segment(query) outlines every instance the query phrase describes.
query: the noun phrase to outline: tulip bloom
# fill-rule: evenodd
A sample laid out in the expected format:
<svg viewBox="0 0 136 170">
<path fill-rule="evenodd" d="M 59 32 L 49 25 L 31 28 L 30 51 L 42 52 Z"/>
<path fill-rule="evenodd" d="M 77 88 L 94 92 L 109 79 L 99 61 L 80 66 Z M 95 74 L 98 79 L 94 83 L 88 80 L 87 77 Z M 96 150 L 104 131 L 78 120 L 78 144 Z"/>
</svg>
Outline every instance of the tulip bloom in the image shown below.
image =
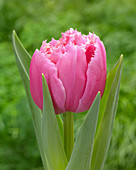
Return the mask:
<svg viewBox="0 0 136 170">
<path fill-rule="evenodd" d="M 37 106 L 41 109 L 43 109 L 43 101 L 42 78 L 42 73 L 43 73 L 47 82 L 56 114 L 64 113 L 64 112 L 68 111 L 77 113 L 85 111 L 89 109 L 98 91 L 100 91 L 102 96 L 104 91 L 106 80 L 106 55 L 105 48 L 103 44 L 100 40 L 95 34 L 89 33 L 89 35 L 82 35 L 79 31 L 71 29 L 62 34 L 62 37 L 58 40 L 53 39 L 48 43 L 44 40 L 40 49 L 41 50 L 36 50 L 33 55 L 30 66 L 30 89 L 32 97 Z"/>
</svg>

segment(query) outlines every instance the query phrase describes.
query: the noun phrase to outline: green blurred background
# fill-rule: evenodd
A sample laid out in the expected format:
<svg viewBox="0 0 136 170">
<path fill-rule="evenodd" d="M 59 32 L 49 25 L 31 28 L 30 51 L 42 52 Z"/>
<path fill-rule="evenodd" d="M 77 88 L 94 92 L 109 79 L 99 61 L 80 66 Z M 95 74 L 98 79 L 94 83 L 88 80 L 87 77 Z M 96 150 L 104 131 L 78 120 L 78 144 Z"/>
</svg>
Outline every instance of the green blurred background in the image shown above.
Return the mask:
<svg viewBox="0 0 136 170">
<path fill-rule="evenodd" d="M 107 53 L 107 63 L 108 71 L 112 68 L 119 58 L 120 54 L 124 54 L 123 74 L 122 76 L 119 103 L 110 147 L 105 165 L 103 170 L 136 170 L 136 4 L 135 0 L 64 0 L 0 0 L 0 170 L 31 170 L 42 166 L 33 128 L 31 116 L 24 89 L 16 64 L 11 41 L 12 34 L 12 30 L 15 29 L 24 46 L 28 51 L 32 55 L 36 48 L 40 48 L 42 41 L 46 39 L 51 40 L 52 37 L 59 39 L 61 33 L 72 27 L 85 34 L 89 32 L 95 32 L 101 39 L 105 45 Z M 75 130 L 76 132 L 81 121 L 80 117 L 76 119 Z"/>
</svg>

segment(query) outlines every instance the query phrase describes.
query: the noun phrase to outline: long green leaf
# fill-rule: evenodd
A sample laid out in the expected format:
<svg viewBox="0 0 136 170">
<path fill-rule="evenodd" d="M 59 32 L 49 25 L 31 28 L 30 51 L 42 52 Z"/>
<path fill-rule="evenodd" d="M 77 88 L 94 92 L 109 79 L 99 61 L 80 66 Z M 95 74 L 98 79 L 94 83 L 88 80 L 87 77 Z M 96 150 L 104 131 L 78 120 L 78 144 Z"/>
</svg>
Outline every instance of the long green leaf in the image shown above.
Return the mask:
<svg viewBox="0 0 136 170">
<path fill-rule="evenodd" d="M 43 108 L 42 125 L 42 133 L 44 148 L 46 152 L 47 156 L 47 159 L 49 163 L 50 167 L 51 170 L 65 170 L 66 167 L 68 162 L 67 161 L 66 155 L 64 149 L 64 147 L 62 143 L 61 137 L 57 120 L 53 106 L 49 90 L 44 75 L 42 75 L 43 85 Z"/>
<path fill-rule="evenodd" d="M 100 98 L 100 94 L 99 92 L 95 99 L 91 107 L 88 112 L 86 117 L 81 127 L 77 136 L 73 151 L 68 165 L 66 169 L 67 170 L 88 170 L 90 169 L 91 159 L 92 152 L 93 148 L 93 144 L 94 140 L 96 127 L 97 123 L 98 114 L 99 112 Z"/>
<path fill-rule="evenodd" d="M 101 170 L 103 167 L 106 157 L 110 142 L 112 133 L 113 125 L 117 107 L 119 94 L 120 81 L 121 77 L 122 66 L 123 60 L 123 56 L 121 56 L 117 64 L 109 74 L 107 80 L 107 86 L 104 93 L 103 99 L 101 105 L 105 105 L 100 107 L 100 111 L 99 113 L 101 117 L 98 128 L 97 134 L 95 138 L 94 144 L 92 157 L 91 164 L 91 170 Z"/>
<path fill-rule="evenodd" d="M 40 109 L 36 106 L 32 99 L 30 92 L 29 83 L 29 69 L 31 58 L 27 51 L 26 51 L 21 43 L 18 38 L 15 32 L 16 31 L 13 31 L 12 38 L 14 51 L 15 53 L 17 65 L 22 78 L 23 83 L 25 88 L 28 100 L 32 114 L 32 118 L 35 131 L 38 144 L 38 145 L 42 159 L 44 167 L 47 170 L 46 156 L 44 152 L 42 141 L 41 130 L 41 113 Z"/>
</svg>

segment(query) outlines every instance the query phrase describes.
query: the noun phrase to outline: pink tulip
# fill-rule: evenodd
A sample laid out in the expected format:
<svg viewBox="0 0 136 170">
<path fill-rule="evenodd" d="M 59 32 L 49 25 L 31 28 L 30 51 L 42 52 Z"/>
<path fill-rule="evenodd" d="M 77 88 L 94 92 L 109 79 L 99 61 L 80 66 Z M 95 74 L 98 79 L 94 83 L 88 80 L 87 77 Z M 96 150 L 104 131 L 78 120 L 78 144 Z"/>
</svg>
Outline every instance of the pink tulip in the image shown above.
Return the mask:
<svg viewBox="0 0 136 170">
<path fill-rule="evenodd" d="M 54 106 L 55 112 L 57 114 L 63 113 L 67 111 L 75 112 L 76 113 L 85 111 L 89 109 L 98 91 L 100 91 L 102 96 L 104 91 L 106 80 L 106 53 L 105 48 L 103 44 L 100 40 L 95 34 L 89 33 L 89 35 L 82 35 L 79 31 L 71 29 L 62 34 L 62 37 L 58 40 L 53 39 L 48 43 L 44 40 L 40 49 L 41 50 L 36 50 L 33 55 L 30 66 L 30 89 L 32 97 L 37 106 L 41 109 L 43 109 L 43 101 L 42 78 L 42 72 L 46 79 Z"/>
</svg>

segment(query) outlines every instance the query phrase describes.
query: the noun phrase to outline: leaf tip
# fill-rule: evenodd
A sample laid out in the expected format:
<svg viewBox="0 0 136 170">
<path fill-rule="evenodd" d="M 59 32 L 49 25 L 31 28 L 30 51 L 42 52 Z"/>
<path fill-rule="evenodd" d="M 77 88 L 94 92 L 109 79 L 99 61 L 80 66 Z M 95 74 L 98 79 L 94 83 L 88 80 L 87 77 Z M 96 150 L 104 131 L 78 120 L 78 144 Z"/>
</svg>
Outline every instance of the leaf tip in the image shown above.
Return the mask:
<svg viewBox="0 0 136 170">
<path fill-rule="evenodd" d="M 18 38 L 15 30 L 13 30 L 12 33 L 12 40 L 14 48 L 16 47 L 16 40 L 20 41 L 19 40 Z"/>
<path fill-rule="evenodd" d="M 121 54 L 120 59 L 122 62 L 123 58 L 123 54 Z"/>
<path fill-rule="evenodd" d="M 16 34 L 15 30 L 13 30 L 12 33 L 15 34 Z"/>
<path fill-rule="evenodd" d="M 100 91 L 98 91 L 98 95 L 102 94 L 100 92 Z"/>
<path fill-rule="evenodd" d="M 15 36 L 17 36 L 16 31 L 14 29 L 12 32 L 12 38 L 14 39 Z"/>
<path fill-rule="evenodd" d="M 43 72 L 42 75 L 42 79 L 44 79 L 45 78 Z"/>
<path fill-rule="evenodd" d="M 96 97 L 100 99 L 101 93 L 99 90 L 96 96 Z"/>
<path fill-rule="evenodd" d="M 46 82 L 45 81 L 45 77 L 43 73 L 42 74 L 42 83 Z"/>
<path fill-rule="evenodd" d="M 43 89 L 43 93 L 45 93 L 45 92 L 48 88 L 48 87 L 44 74 L 42 72 L 42 81 Z"/>
</svg>

